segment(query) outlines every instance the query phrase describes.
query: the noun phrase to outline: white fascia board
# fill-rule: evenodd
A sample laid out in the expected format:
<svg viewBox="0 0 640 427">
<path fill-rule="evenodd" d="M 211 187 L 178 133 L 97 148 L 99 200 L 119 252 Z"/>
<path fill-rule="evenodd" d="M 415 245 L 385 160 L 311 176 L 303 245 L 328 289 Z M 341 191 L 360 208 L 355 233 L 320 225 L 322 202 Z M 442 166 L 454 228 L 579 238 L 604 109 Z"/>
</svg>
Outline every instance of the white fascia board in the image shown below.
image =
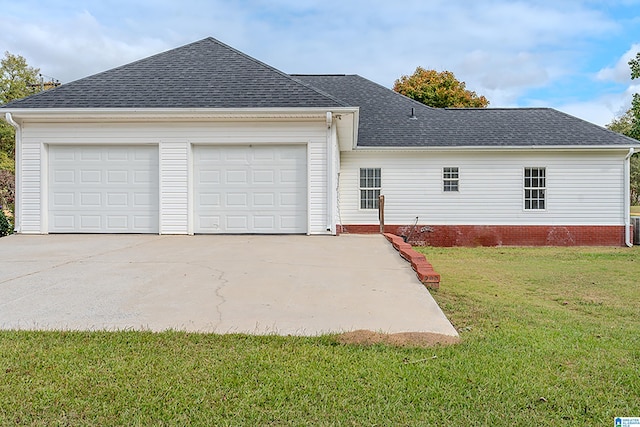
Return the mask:
<svg viewBox="0 0 640 427">
<path fill-rule="evenodd" d="M 327 110 L 337 114 L 357 114 L 357 108 L 339 107 L 331 108 L 326 108 L 41 108 L 5 109 L 15 118 L 19 120 L 99 120 L 136 121 L 141 119 L 148 120 L 165 120 L 169 118 L 176 120 L 225 119 L 325 119 Z"/>
</svg>

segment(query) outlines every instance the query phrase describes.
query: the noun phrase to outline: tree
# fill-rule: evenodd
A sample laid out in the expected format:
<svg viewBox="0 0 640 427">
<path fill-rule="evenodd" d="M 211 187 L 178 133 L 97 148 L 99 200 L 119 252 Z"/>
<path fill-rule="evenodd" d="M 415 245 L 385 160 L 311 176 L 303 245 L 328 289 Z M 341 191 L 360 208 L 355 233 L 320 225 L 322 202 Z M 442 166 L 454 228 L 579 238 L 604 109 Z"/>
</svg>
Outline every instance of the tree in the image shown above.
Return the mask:
<svg viewBox="0 0 640 427">
<path fill-rule="evenodd" d="M 457 80 L 452 72 L 448 71 L 438 72 L 434 70 L 427 70 L 421 67 L 417 67 L 414 73 L 410 76 L 405 75 L 395 81 L 393 90 L 426 105 L 438 108 L 454 107 L 459 108 L 483 108 L 488 106 L 489 102 L 484 96 L 478 96 L 476 92 L 467 90 L 465 83 Z"/>
<path fill-rule="evenodd" d="M 38 77 L 40 70 L 28 65 L 25 58 L 19 55 L 14 55 L 9 52 L 5 52 L 5 57 L 0 62 L 0 106 L 16 99 L 20 99 L 40 91 L 40 86 L 38 83 Z"/>
<path fill-rule="evenodd" d="M 610 123 L 606 125 L 606 128 L 612 131 L 622 134 L 626 136 L 630 136 L 632 130 L 634 117 L 632 109 L 628 109 L 622 116 L 613 119 Z"/>
<path fill-rule="evenodd" d="M 621 116 L 612 120 L 613 121 L 605 126 L 609 129 L 635 139 L 640 140 L 640 94 L 635 93 L 633 96 L 631 108 Z M 640 205 L 640 159 L 637 152 L 630 158 L 630 176 L 631 204 L 635 206 Z M 638 52 L 635 58 L 630 60 L 629 64 L 631 71 L 631 80 L 640 78 L 640 52 Z"/>
<path fill-rule="evenodd" d="M 633 95 L 632 104 L 630 109 L 632 118 L 631 123 L 631 128 L 627 136 L 640 140 L 640 94 L 637 93 Z M 632 80 L 640 78 L 640 52 L 638 52 L 635 58 L 630 60 L 629 63 L 631 70 L 631 76 Z"/>
<path fill-rule="evenodd" d="M 4 58 L 0 60 L 0 106 L 17 99 L 20 99 L 38 92 L 42 89 L 38 83 L 39 69 L 35 68 L 29 66 L 25 58 L 19 55 L 14 55 L 9 52 L 5 52 Z M 4 117 L 0 117 L 0 153 L 5 153 L 9 158 L 14 159 L 14 146 L 15 142 L 14 129 L 4 119 Z"/>
</svg>

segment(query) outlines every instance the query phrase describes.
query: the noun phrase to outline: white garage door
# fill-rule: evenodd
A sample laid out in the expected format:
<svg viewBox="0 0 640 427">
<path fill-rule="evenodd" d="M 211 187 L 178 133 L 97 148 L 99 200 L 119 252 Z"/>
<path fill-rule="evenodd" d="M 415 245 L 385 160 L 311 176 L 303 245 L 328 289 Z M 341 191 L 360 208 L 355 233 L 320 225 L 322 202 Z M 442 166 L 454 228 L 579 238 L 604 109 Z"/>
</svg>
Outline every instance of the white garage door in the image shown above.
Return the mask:
<svg viewBox="0 0 640 427">
<path fill-rule="evenodd" d="M 157 233 L 159 229 L 159 205 L 158 148 L 153 146 L 49 146 L 49 231 L 65 233 Z"/>
<path fill-rule="evenodd" d="M 307 233 L 307 173 L 306 146 L 298 145 L 288 146 L 195 146 L 194 154 L 195 233 Z"/>
</svg>

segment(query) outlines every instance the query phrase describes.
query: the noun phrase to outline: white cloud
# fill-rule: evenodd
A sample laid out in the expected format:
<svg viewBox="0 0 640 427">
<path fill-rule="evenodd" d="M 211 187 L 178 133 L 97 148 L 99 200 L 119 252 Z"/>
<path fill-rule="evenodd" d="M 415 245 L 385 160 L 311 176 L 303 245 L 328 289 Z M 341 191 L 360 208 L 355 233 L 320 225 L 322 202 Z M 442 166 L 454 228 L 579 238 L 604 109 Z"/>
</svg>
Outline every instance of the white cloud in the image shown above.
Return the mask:
<svg viewBox="0 0 640 427">
<path fill-rule="evenodd" d="M 62 21 L 48 24 L 36 24 L 12 19 L 5 21 L 5 28 L 8 33 L 19 34 L 19 39 L 8 39 L 8 50 L 25 57 L 31 65 L 40 68 L 43 73 L 65 82 L 70 81 L 139 59 L 168 47 L 164 41 L 153 39 L 120 40 L 109 35 L 109 30 L 87 11 L 83 11 Z M 71 33 L 68 28 L 74 28 Z"/>
<path fill-rule="evenodd" d="M 587 101 L 570 103 L 552 106 L 571 115 L 579 117 L 599 125 L 604 126 L 610 123 L 613 119 L 622 116 L 630 107 L 633 94 L 640 92 L 640 84 L 631 85 L 625 90 L 619 93 L 609 93 L 601 95 Z"/>
<path fill-rule="evenodd" d="M 596 75 L 596 79 L 603 81 L 611 81 L 619 83 L 626 83 L 631 81 L 629 62 L 632 58 L 635 58 L 637 52 L 640 52 L 640 44 L 633 44 L 630 49 L 621 56 L 614 66 L 602 68 Z"/>
<path fill-rule="evenodd" d="M 99 2 L 78 2 L 70 0 L 23 0 L 13 3 L 4 13 L 0 43 L 6 50 L 25 56 L 31 65 L 41 68 L 42 72 L 66 82 L 212 35 L 230 45 L 286 72 L 317 73 L 356 73 L 389 87 L 400 75 L 412 73 L 417 66 L 451 71 L 471 89 L 489 98 L 492 106 L 515 106 L 530 89 L 550 87 L 569 75 L 593 76 L 597 71 L 579 69 L 592 59 L 591 43 L 610 40 L 613 34 L 620 34 L 623 25 L 607 14 L 607 9 L 590 0 L 530 0 L 526 1 L 490 0 L 471 2 L 456 0 L 406 0 L 402 3 L 372 0 L 276 0 L 270 1 L 174 0 L 103 0 Z M 637 43 L 615 65 L 598 71 L 596 81 L 628 82 L 627 55 L 640 49 Z M 582 104 L 584 113 L 595 117 L 590 101 L 565 104 L 577 112 Z M 592 103 L 608 102 L 606 98 L 594 92 Z"/>
</svg>

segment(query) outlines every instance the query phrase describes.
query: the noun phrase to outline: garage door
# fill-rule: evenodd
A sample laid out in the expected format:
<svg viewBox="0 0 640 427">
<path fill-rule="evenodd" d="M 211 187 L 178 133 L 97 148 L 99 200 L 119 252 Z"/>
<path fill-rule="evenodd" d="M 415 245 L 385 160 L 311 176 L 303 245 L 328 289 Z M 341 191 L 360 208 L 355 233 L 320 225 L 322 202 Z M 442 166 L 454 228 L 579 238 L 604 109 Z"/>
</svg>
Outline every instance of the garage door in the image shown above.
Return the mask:
<svg viewBox="0 0 640 427">
<path fill-rule="evenodd" d="M 194 150 L 195 233 L 307 233 L 307 173 L 306 146 L 197 146 Z"/>
<path fill-rule="evenodd" d="M 159 207 L 158 148 L 153 146 L 49 146 L 49 231 L 64 233 L 157 233 L 159 229 Z"/>
</svg>

